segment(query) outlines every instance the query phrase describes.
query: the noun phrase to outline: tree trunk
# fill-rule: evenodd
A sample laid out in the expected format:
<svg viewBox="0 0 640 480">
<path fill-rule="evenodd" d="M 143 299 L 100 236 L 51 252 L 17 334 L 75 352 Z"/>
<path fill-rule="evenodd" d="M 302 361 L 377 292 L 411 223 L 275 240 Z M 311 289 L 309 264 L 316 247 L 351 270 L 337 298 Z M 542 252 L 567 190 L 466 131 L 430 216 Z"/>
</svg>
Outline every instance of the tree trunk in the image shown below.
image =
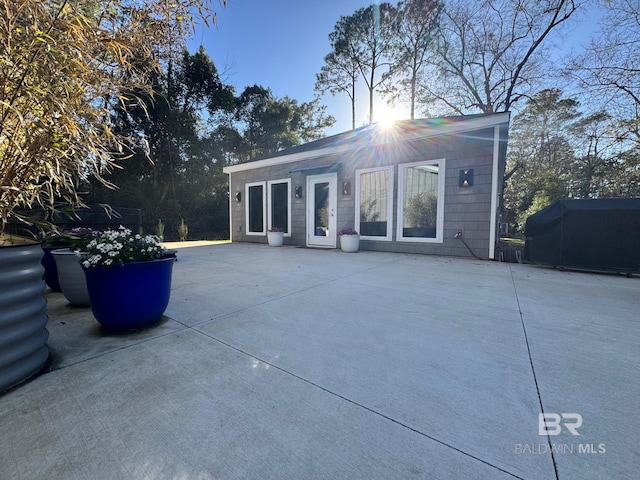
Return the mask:
<svg viewBox="0 0 640 480">
<path fill-rule="evenodd" d="M 356 100 L 355 87 L 355 80 L 352 84 L 351 106 L 352 114 L 352 129 L 354 130 L 356 127 L 356 115 L 355 104 Z"/>
<path fill-rule="evenodd" d="M 411 90 L 410 111 L 410 119 L 413 120 L 415 119 L 415 110 L 416 88 L 416 78 L 415 71 L 412 76 L 411 83 Z"/>
<path fill-rule="evenodd" d="M 373 122 L 373 114 L 374 110 L 373 105 L 373 96 L 374 98 L 373 92 L 373 88 L 370 88 L 369 93 L 369 103 L 370 101 L 369 110 L 369 124 L 372 124 Z"/>
<path fill-rule="evenodd" d="M 369 89 L 369 125 L 373 124 L 374 106 L 374 94 L 375 86 L 374 88 L 375 72 L 375 67 L 376 66 L 372 65 L 368 87 Z M 375 52 L 372 53 L 375 59 Z"/>
</svg>

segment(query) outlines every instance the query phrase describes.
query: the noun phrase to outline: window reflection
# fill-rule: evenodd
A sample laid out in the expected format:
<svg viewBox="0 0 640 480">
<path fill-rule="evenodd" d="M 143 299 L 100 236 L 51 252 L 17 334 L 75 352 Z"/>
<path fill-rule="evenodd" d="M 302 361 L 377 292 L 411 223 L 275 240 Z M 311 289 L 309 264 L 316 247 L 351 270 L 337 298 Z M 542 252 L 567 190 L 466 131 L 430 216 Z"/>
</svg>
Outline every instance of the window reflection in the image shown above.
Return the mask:
<svg viewBox="0 0 640 480">
<path fill-rule="evenodd" d="M 438 196 L 438 165 L 433 165 L 408 167 L 404 171 L 404 180 L 403 213 L 402 224 L 403 228 L 402 237 L 436 238 Z"/>
<path fill-rule="evenodd" d="M 390 172 L 386 170 L 366 172 L 360 173 L 359 202 L 359 212 L 360 234 L 364 236 L 377 236 L 384 237 L 387 235 L 388 209 L 388 194 L 389 176 Z"/>
</svg>

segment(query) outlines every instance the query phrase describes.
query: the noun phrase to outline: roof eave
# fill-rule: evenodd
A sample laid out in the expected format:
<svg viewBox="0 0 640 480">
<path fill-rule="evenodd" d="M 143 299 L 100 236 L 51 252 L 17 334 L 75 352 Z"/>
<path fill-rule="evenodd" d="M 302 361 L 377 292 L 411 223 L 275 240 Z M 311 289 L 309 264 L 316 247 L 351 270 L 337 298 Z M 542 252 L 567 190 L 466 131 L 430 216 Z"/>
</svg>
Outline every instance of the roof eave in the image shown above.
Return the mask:
<svg viewBox="0 0 640 480">
<path fill-rule="evenodd" d="M 390 136 L 367 142 L 366 147 L 377 146 L 392 143 L 398 143 L 412 141 L 428 137 L 460 133 L 477 129 L 491 127 L 509 122 L 510 112 L 504 112 L 457 122 L 452 124 L 422 127 L 413 132 L 400 136 Z M 298 161 L 350 152 L 362 147 L 355 142 L 350 142 L 345 144 L 320 148 L 312 150 L 277 156 L 229 166 L 223 168 L 223 172 L 227 174 L 284 164 Z"/>
</svg>

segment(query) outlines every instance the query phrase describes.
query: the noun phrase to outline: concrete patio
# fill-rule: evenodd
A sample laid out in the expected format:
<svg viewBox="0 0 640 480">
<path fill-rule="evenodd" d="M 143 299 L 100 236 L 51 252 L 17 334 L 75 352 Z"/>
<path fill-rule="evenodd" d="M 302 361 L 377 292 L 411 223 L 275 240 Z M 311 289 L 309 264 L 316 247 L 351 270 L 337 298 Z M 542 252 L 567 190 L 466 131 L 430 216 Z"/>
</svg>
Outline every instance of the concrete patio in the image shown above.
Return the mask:
<svg viewBox="0 0 640 480">
<path fill-rule="evenodd" d="M 0 397 L 0 477 L 8 479 L 471 479 L 475 478 L 576 479 L 635 478 L 640 468 L 640 417 L 637 413 L 640 402 L 640 277 L 568 272 L 532 266 L 429 256 L 361 252 L 349 255 L 339 251 L 229 243 L 179 249 L 167 318 L 153 329 L 117 335 L 101 329 L 88 310 L 70 307 L 61 294 L 48 293 L 50 347 L 55 358 L 54 370 Z M 577 417 L 567 417 L 559 435 L 539 435 L 539 414 L 579 413 L 584 423 L 571 433 Z"/>
</svg>

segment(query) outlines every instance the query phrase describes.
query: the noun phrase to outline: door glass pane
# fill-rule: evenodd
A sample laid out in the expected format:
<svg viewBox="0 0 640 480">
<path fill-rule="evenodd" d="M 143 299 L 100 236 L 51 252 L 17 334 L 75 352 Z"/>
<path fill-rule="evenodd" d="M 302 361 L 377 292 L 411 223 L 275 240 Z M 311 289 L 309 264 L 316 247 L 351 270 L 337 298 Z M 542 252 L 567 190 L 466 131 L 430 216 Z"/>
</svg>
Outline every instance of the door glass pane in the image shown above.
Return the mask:
<svg viewBox="0 0 640 480">
<path fill-rule="evenodd" d="M 328 236 L 329 214 L 329 182 L 323 182 L 321 183 L 316 183 L 314 187 L 314 197 L 315 201 L 314 208 L 314 236 Z"/>
<path fill-rule="evenodd" d="M 249 228 L 250 232 L 264 232 L 263 205 L 263 185 L 257 185 L 255 186 L 250 186 L 248 190 Z"/>
<path fill-rule="evenodd" d="M 271 184 L 271 227 L 279 227 L 283 228 L 285 233 L 288 233 L 288 210 L 289 192 L 288 183 L 279 183 L 275 184 Z"/>
<path fill-rule="evenodd" d="M 366 236 L 381 236 L 383 237 L 387 235 L 387 224 L 388 220 L 387 215 L 389 170 L 380 171 L 365 172 L 360 175 L 360 196 L 359 200 L 360 234 Z"/>
<path fill-rule="evenodd" d="M 404 172 L 403 225 L 403 237 L 436 238 L 438 185 L 438 165 L 426 165 L 406 168 Z"/>
</svg>

